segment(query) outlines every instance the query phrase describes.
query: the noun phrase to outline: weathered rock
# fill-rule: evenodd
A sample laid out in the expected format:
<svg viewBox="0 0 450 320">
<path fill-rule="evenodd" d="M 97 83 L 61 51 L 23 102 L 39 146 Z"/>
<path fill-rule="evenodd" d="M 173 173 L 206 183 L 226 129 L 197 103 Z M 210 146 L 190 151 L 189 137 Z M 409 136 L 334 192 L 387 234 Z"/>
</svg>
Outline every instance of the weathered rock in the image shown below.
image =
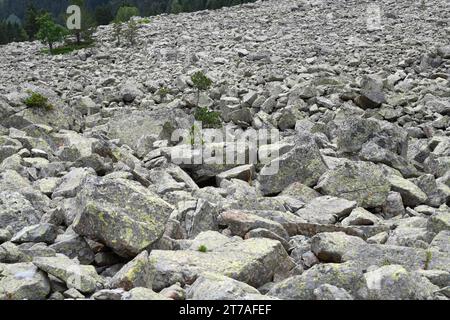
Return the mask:
<svg viewBox="0 0 450 320">
<path fill-rule="evenodd" d="M 204 253 L 197 251 L 167 251 L 153 250 L 150 254 L 150 259 L 155 266 L 156 270 L 156 276 L 153 285 L 154 289 L 157 290 L 167 287 L 174 283 L 189 284 L 193 283 L 196 278 L 205 271 L 217 273 L 227 276 L 255 287 L 262 285 L 276 277 L 285 277 L 294 266 L 283 247 L 278 241 L 266 239 L 256 238 L 238 242 L 230 242 L 213 251 Z"/>
<path fill-rule="evenodd" d="M 339 288 L 335 286 L 327 284 L 323 284 L 313 291 L 316 300 L 353 300 L 353 298 L 345 289 Z"/>
<path fill-rule="evenodd" d="M 32 205 L 22 194 L 16 192 L 0 191 L 0 227 L 3 228 L 10 226 L 15 233 L 26 227 L 30 225 L 39 223 L 40 218 L 42 214 L 40 211 L 35 209 Z"/>
<path fill-rule="evenodd" d="M 391 185 L 391 190 L 400 193 L 402 197 L 403 203 L 407 206 L 411 206 L 413 207 L 425 203 L 428 197 L 422 190 L 409 180 L 403 178 L 396 175 L 391 175 L 386 177 Z"/>
<path fill-rule="evenodd" d="M 437 213 L 433 215 L 428 219 L 427 228 L 429 231 L 437 233 L 443 230 L 450 230 L 450 211 L 444 211 L 442 212 L 437 212 Z"/>
<path fill-rule="evenodd" d="M 305 203 L 309 203 L 313 199 L 322 196 L 318 192 L 311 188 L 305 185 L 298 182 L 294 182 L 286 188 L 281 192 L 280 196 L 290 196 L 301 201 Z"/>
<path fill-rule="evenodd" d="M 136 255 L 161 237 L 164 231 L 164 226 L 174 208 L 147 189 L 135 182 L 122 179 L 96 179 L 89 182 L 78 197 L 80 211 L 73 224 L 74 231 L 81 235 L 98 240 L 110 247 L 121 255 L 130 256 Z"/>
<path fill-rule="evenodd" d="M 38 257 L 33 260 L 33 263 L 40 269 L 52 275 L 65 282 L 68 288 L 74 288 L 83 293 L 92 293 L 98 288 L 102 286 L 102 279 L 98 275 L 94 267 L 92 266 L 81 265 L 63 255 L 59 254 L 54 257 Z"/>
<path fill-rule="evenodd" d="M 154 275 L 154 271 L 150 262 L 148 254 L 145 250 L 141 253 L 123 267 L 110 281 L 109 286 L 113 288 L 122 288 L 128 291 L 133 288 L 140 287 L 147 288 L 151 289 Z"/>
<path fill-rule="evenodd" d="M 345 290 L 357 299 L 362 299 L 367 298 L 368 292 L 362 269 L 355 262 L 347 262 L 342 264 L 319 264 L 306 271 L 301 275 L 288 278 L 274 285 L 272 289 L 268 293 L 268 295 L 283 299 L 292 300 L 315 300 L 316 298 L 314 291 L 324 284 L 332 285 Z"/>
<path fill-rule="evenodd" d="M 386 102 L 385 96 L 383 92 L 383 83 L 381 78 L 377 77 L 370 77 L 368 76 L 363 79 L 361 86 L 362 87 L 361 91 L 361 95 L 355 101 L 360 107 L 364 109 L 369 108 L 376 108 L 382 105 L 381 104 Z"/>
<path fill-rule="evenodd" d="M 341 221 L 343 226 L 360 225 L 374 225 L 382 222 L 382 219 L 381 219 L 375 215 L 368 211 L 362 208 L 355 208 L 350 214 L 348 217 Z"/>
<path fill-rule="evenodd" d="M 345 199 L 328 196 L 321 196 L 313 199 L 302 208 L 296 212 L 296 214 L 307 221 L 311 223 L 328 224 L 333 224 L 342 218 L 350 214 L 357 205 L 356 201 L 350 201 Z"/>
<path fill-rule="evenodd" d="M 247 284 L 219 274 L 209 273 L 203 273 L 189 288 L 186 294 L 186 298 L 192 300 L 256 300 L 271 299 L 260 294 L 259 291 Z"/>
<path fill-rule="evenodd" d="M 234 210 L 236 211 L 227 211 L 220 214 L 219 220 L 221 225 L 226 225 L 231 231 L 233 235 L 237 235 L 243 237 L 251 230 L 259 228 L 263 228 L 269 230 L 273 232 L 279 236 L 284 239 L 288 239 L 288 235 L 285 229 L 280 224 L 276 222 L 247 212 L 240 211 Z"/>
<path fill-rule="evenodd" d="M 57 236 L 57 227 L 54 225 L 45 223 L 34 225 L 26 227 L 14 235 L 11 241 L 16 243 L 33 242 L 38 242 L 53 243 Z"/>
<path fill-rule="evenodd" d="M 295 146 L 288 152 L 273 160 L 268 164 L 262 168 L 258 177 L 261 187 L 261 191 L 266 195 L 279 193 L 292 183 L 298 181 L 308 186 L 312 186 L 316 184 L 320 176 L 325 172 L 327 168 L 324 162 L 317 146 L 312 138 L 308 136 L 299 136 L 295 141 Z"/>
<path fill-rule="evenodd" d="M 84 238 L 75 234 L 71 235 L 63 235 L 57 238 L 54 244 L 49 247 L 59 253 L 63 254 L 72 259 L 76 257 L 81 264 L 91 264 L 94 260 L 94 252 Z"/>
<path fill-rule="evenodd" d="M 138 287 L 140 288 L 134 288 L 128 292 L 123 294 L 121 300 L 172 300 L 168 298 L 167 298 L 163 295 L 155 292 L 151 289 L 147 288 L 142 288 Z"/>
<path fill-rule="evenodd" d="M 83 187 L 85 182 L 89 176 L 92 176 L 96 173 L 92 170 L 83 168 L 73 168 L 69 173 L 62 177 L 61 181 L 54 191 L 52 195 L 53 198 L 62 197 L 75 197 L 78 193 Z"/>
<path fill-rule="evenodd" d="M 446 260 L 445 255 L 441 255 L 436 253 L 430 257 L 429 253 L 422 249 L 390 245 L 368 244 L 356 237 L 348 236 L 342 233 L 323 233 L 313 237 L 311 246 L 312 250 L 321 261 L 326 262 L 339 262 L 352 261 L 356 262 L 362 267 L 368 267 L 372 265 L 382 266 L 388 264 L 397 264 L 401 265 L 408 270 L 413 270 L 424 269 L 427 265 L 440 270 L 445 269 Z"/>
<path fill-rule="evenodd" d="M 345 162 L 344 164 L 328 171 L 322 176 L 321 176 L 316 189 L 323 193 L 357 202 L 357 205 L 366 208 L 370 208 L 380 206 L 385 202 L 390 190 L 390 186 L 383 173 L 376 165 L 366 162 Z"/>
<path fill-rule="evenodd" d="M 415 272 L 409 272 L 400 265 L 387 265 L 372 271 L 367 272 L 364 276 L 366 280 L 369 291 L 369 295 L 370 299 L 385 300 L 429 300 L 433 298 L 433 293 L 438 290 L 438 287 L 432 284 L 429 280 Z"/>
<path fill-rule="evenodd" d="M 0 300 L 43 300 L 50 294 L 50 283 L 45 273 L 39 270 L 31 263 L 18 263 L 14 264 L 0 264 Z"/>
</svg>

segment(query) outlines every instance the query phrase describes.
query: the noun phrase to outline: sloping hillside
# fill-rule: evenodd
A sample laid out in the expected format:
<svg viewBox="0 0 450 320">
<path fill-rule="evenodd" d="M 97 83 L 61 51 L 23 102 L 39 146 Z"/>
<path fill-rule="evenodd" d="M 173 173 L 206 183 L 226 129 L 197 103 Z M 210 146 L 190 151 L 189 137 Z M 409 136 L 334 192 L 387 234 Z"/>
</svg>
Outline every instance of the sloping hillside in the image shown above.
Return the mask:
<svg viewBox="0 0 450 320">
<path fill-rule="evenodd" d="M 446 0 L 429 0 L 424 4 L 408 1 L 344 1 L 270 0 L 212 11 L 159 15 L 146 22 L 139 19 L 137 37 L 132 45 L 124 35 L 117 42 L 112 25 L 98 27 L 94 47 L 63 55 L 43 54 L 44 44 L 26 42 L 0 46 L 0 299 L 292 299 L 448 299 L 450 255 L 450 41 L 449 8 Z M 270 139 L 262 139 L 269 129 Z"/>
</svg>

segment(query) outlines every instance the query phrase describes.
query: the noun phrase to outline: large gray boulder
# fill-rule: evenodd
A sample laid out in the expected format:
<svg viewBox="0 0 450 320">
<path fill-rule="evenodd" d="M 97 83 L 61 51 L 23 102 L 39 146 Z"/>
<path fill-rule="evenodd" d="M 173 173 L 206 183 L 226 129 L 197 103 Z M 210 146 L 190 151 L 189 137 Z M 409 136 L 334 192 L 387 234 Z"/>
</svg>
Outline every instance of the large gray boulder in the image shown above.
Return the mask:
<svg viewBox="0 0 450 320">
<path fill-rule="evenodd" d="M 312 238 L 311 245 L 312 250 L 319 259 L 323 262 L 338 262 L 355 261 L 362 267 L 366 268 L 372 265 L 381 266 L 389 264 L 397 264 L 401 265 L 408 270 L 415 270 L 431 268 L 441 270 L 448 270 L 449 257 L 447 253 L 432 251 L 416 248 L 392 245 L 369 244 L 357 237 L 346 235 L 343 233 L 339 232 L 337 233 L 324 233 L 318 234 Z"/>
<path fill-rule="evenodd" d="M 223 275 L 211 273 L 204 273 L 189 287 L 186 293 L 186 298 L 189 300 L 261 300 L 272 299 L 269 297 L 263 295 L 256 289 L 247 284 Z"/>
<path fill-rule="evenodd" d="M 300 182 L 308 186 L 314 186 L 317 182 L 319 178 L 327 169 L 327 167 L 314 140 L 311 136 L 304 135 L 296 137 L 294 147 L 288 152 L 272 160 L 261 169 L 258 178 L 261 190 L 264 195 L 269 195 L 279 193 L 294 182 Z"/>
<path fill-rule="evenodd" d="M 136 287 L 152 288 L 152 284 L 154 275 L 154 272 L 151 265 L 147 251 L 143 251 L 142 253 L 137 256 L 132 260 L 122 267 L 120 271 L 116 273 L 109 283 L 109 286 L 113 288 L 122 288 L 126 290 L 130 290 Z"/>
<path fill-rule="evenodd" d="M 29 262 L 25 263 L 6 264 L 0 263 L 0 300 L 44 300 L 49 294 L 51 289 L 49 280 L 46 274 L 38 269 L 36 266 Z"/>
<path fill-rule="evenodd" d="M 21 194 L 17 192 L 1 191 L 0 194 L 0 228 L 5 228 L 9 226 L 11 227 L 13 232 L 17 232 L 30 225 L 39 223 L 42 213 L 34 208 L 30 202 Z"/>
<path fill-rule="evenodd" d="M 248 284 L 254 287 L 258 287 L 268 282 L 272 281 L 274 277 L 278 278 L 282 278 L 287 276 L 289 272 L 294 266 L 280 242 L 270 239 L 254 238 L 248 240 L 236 242 L 232 241 L 222 246 L 211 251 L 203 252 L 190 250 L 174 251 L 153 250 L 150 254 L 150 259 L 155 266 L 156 270 L 156 274 L 153 286 L 154 290 L 160 290 L 177 282 L 184 284 L 192 284 L 197 277 L 205 272 L 209 272 L 218 273 Z"/>
<path fill-rule="evenodd" d="M 346 162 L 333 169 L 328 170 L 325 174 L 321 176 L 316 188 L 323 194 L 331 195 L 349 200 L 356 201 L 358 206 L 365 208 L 373 208 L 384 204 L 390 190 L 390 185 L 381 169 L 376 165 L 368 162 L 358 161 L 353 162 Z"/>
<path fill-rule="evenodd" d="M 369 290 L 369 299 L 386 300 L 429 300 L 433 299 L 433 294 L 440 289 L 431 283 L 428 279 L 415 272 L 410 272 L 400 265 L 386 265 L 372 271 L 367 272 L 364 276 Z"/>
<path fill-rule="evenodd" d="M 142 111 L 138 110 L 130 112 L 118 112 L 108 121 L 108 137 L 111 139 L 119 139 L 120 144 L 126 144 L 134 150 L 141 156 L 145 155 L 153 148 L 153 143 L 157 140 L 165 140 L 170 141 L 172 133 L 176 129 L 188 129 L 192 126 L 193 119 L 188 116 L 184 112 L 177 109 L 167 109 L 162 107 L 154 111 Z M 170 113 L 170 118 L 166 115 Z"/>
<path fill-rule="evenodd" d="M 79 212 L 73 224 L 73 230 L 79 234 L 99 241 L 111 248 L 117 253 L 124 256 L 135 256 L 161 237 L 170 214 L 173 210 L 172 206 L 138 183 L 133 181 L 122 179 L 100 179 L 95 178 L 86 183 L 85 187 L 78 197 Z"/>
<path fill-rule="evenodd" d="M 344 289 L 353 296 L 358 299 L 362 299 L 367 298 L 368 292 L 366 282 L 364 278 L 363 269 L 359 267 L 357 263 L 353 262 L 345 262 L 347 263 L 337 264 L 332 263 L 326 264 L 319 264 L 314 266 L 300 275 L 288 278 L 274 285 L 267 294 L 285 300 L 316 300 L 315 290 L 325 284 L 332 285 Z"/>
<path fill-rule="evenodd" d="M 58 254 L 53 257 L 38 257 L 34 258 L 33 263 L 40 269 L 65 282 L 68 288 L 73 288 L 83 293 L 91 293 L 102 288 L 104 281 L 97 273 L 95 267 L 90 265 L 81 265 L 76 261 L 70 259 L 62 254 Z"/>
</svg>

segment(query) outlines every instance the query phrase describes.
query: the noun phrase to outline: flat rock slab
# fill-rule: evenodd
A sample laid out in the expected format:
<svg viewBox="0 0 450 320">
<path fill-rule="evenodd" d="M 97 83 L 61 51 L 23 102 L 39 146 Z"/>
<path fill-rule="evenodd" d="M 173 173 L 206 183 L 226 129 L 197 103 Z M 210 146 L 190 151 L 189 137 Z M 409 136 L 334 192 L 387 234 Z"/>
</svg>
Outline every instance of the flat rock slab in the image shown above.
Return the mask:
<svg viewBox="0 0 450 320">
<path fill-rule="evenodd" d="M 382 266 L 384 265 L 397 264 L 403 266 L 406 270 L 435 269 L 449 271 L 449 263 L 450 257 L 447 253 L 416 248 L 391 245 L 368 244 L 360 238 L 347 235 L 342 232 L 335 233 L 321 233 L 312 238 L 311 246 L 312 250 L 319 259 L 324 262 L 336 262 L 357 261 L 360 266 L 366 268 L 372 265 Z"/>
<path fill-rule="evenodd" d="M 384 204 L 390 190 L 390 185 L 380 168 L 376 165 L 372 163 L 359 161 L 353 162 L 346 162 L 334 169 L 327 171 L 320 179 L 316 189 L 320 190 L 323 194 L 331 195 L 353 201 L 356 201 L 358 206 L 365 208 L 373 208 Z"/>
<path fill-rule="evenodd" d="M 153 289 L 157 291 L 169 286 L 177 282 L 184 284 L 192 284 L 198 276 L 205 272 L 211 272 L 221 274 L 242 282 L 246 283 L 254 287 L 258 287 L 273 280 L 275 276 L 284 277 L 294 266 L 280 242 L 274 240 L 257 238 L 253 238 L 245 241 L 234 242 L 228 243 L 210 252 L 203 252 L 187 250 L 181 251 L 171 251 L 153 250 L 150 255 L 150 261 L 155 264 L 156 274 L 153 284 Z"/>
<path fill-rule="evenodd" d="M 68 288 L 73 288 L 83 293 L 89 293 L 93 292 L 101 286 L 103 281 L 101 277 L 97 273 L 94 266 L 80 265 L 76 262 L 61 254 L 58 254 L 54 257 L 38 257 L 33 260 L 33 263 L 40 269 L 52 275 L 65 282 Z"/>
<path fill-rule="evenodd" d="M 274 298 L 263 295 L 256 289 L 247 284 L 222 275 L 210 273 L 205 273 L 196 280 L 192 286 L 190 286 L 186 293 L 186 298 L 189 300 L 269 300 Z"/>
<path fill-rule="evenodd" d="M 367 296 L 368 292 L 362 269 L 359 265 L 353 262 L 339 264 L 333 263 L 316 265 L 306 271 L 301 275 L 288 278 L 274 285 L 267 294 L 285 300 L 316 300 L 314 292 L 316 289 L 325 284 L 329 284 L 346 290 L 354 297 L 358 299 L 363 299 Z"/>
</svg>

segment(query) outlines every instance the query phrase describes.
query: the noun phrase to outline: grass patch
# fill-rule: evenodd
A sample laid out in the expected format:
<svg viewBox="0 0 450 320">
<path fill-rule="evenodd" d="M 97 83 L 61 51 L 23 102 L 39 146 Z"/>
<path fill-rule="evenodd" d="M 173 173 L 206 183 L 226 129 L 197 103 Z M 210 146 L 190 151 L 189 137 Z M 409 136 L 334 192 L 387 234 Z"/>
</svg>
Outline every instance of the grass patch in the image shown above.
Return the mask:
<svg viewBox="0 0 450 320">
<path fill-rule="evenodd" d="M 151 20 L 148 18 L 146 17 L 141 19 L 137 22 L 140 24 L 147 24 L 151 23 Z"/>
<path fill-rule="evenodd" d="M 80 44 L 72 43 L 68 43 L 58 47 L 54 48 L 50 54 L 50 49 L 46 48 L 41 50 L 41 52 L 45 54 L 58 55 L 67 54 L 72 52 L 75 51 L 86 48 L 89 48 L 93 46 L 93 42 L 85 42 Z"/>
<path fill-rule="evenodd" d="M 206 253 L 208 250 L 206 246 L 204 245 L 200 245 L 198 249 L 199 253 L 200 252 Z"/>
<path fill-rule="evenodd" d="M 157 95 L 162 96 L 160 97 L 165 97 L 169 94 L 171 93 L 170 89 L 169 89 L 166 87 L 162 87 L 157 91 Z"/>
<path fill-rule="evenodd" d="M 29 91 L 30 96 L 26 99 L 25 98 L 24 102 L 27 107 L 34 108 L 38 108 L 47 110 L 51 110 L 55 107 L 54 106 L 48 102 L 48 98 L 39 93 L 31 91 Z"/>
</svg>

